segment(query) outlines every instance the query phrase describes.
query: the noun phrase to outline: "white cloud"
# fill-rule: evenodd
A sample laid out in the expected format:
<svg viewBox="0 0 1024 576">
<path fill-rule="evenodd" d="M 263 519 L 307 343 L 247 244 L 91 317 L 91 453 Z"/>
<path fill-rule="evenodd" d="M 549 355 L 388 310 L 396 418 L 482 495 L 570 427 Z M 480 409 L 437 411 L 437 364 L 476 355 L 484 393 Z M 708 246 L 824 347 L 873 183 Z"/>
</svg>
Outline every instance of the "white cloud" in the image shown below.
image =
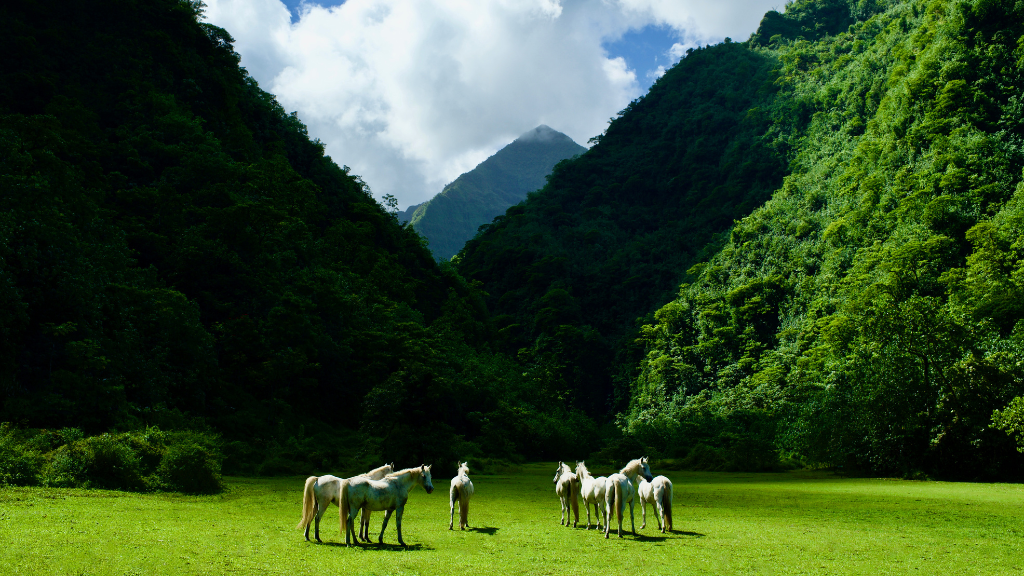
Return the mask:
<svg viewBox="0 0 1024 576">
<path fill-rule="evenodd" d="M 635 74 L 621 58 L 609 58 L 601 44 L 649 24 L 666 24 L 679 29 L 687 44 L 732 35 L 741 40 L 754 30 L 765 9 L 755 7 L 757 19 L 741 18 L 731 25 L 725 15 L 741 6 L 767 3 L 723 0 L 713 5 L 701 1 L 606 0 L 349 0 L 335 7 L 304 4 L 296 23 L 280 0 L 208 0 L 207 19 L 232 33 L 244 67 L 289 110 L 297 110 L 313 136 L 322 139 L 336 162 L 349 165 L 369 183 L 376 194 L 394 193 L 402 207 L 428 200 L 446 184 L 524 132 L 544 123 L 583 143 L 604 129 L 608 118 L 641 93 Z"/>
</svg>

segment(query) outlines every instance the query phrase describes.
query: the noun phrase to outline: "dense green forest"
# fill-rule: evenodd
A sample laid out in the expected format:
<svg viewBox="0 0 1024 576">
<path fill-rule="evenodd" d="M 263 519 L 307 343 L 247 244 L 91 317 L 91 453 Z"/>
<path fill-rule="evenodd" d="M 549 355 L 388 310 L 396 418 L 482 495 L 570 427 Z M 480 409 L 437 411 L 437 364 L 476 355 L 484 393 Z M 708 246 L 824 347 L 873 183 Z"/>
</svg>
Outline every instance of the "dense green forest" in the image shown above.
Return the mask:
<svg viewBox="0 0 1024 576">
<path fill-rule="evenodd" d="M 428 241 L 428 247 L 438 260 L 450 260 L 478 230 L 480 226 L 491 222 L 494 217 L 504 213 L 507 208 L 524 200 L 528 193 L 541 188 L 545 183 L 545 178 L 559 161 L 587 151 L 567 136 L 544 124 L 525 133 L 471 170 L 461 175 L 430 200 L 409 210 L 408 223 Z"/>
<path fill-rule="evenodd" d="M 422 236 L 373 199 L 362 180 L 334 162 L 315 139 L 241 68 L 229 32 L 203 22 L 201 1 L 114 0 L 101 11 L 85 3 L 30 1 L 0 5 L 0 356 L 0 422 L 0 482 L 215 491 L 218 473 L 342 473 L 389 460 L 453 467 L 457 458 L 476 457 L 478 469 L 520 458 L 633 457 L 639 449 L 695 469 L 766 470 L 803 463 L 861 473 L 965 479 L 1020 479 L 1024 466 L 1024 319 L 1024 6 L 1009 2 L 801 0 L 767 14 L 751 39 L 694 49 L 610 123 L 585 154 L 558 163 L 544 187 L 485 226 L 450 263 L 436 263 Z"/>
<path fill-rule="evenodd" d="M 87 435 L 113 430 L 192 430 L 220 435 L 226 473 L 344 471 L 386 458 L 407 463 L 435 460 L 444 468 L 469 455 L 512 456 L 554 457 L 554 450 L 594 445 L 594 424 L 533 392 L 512 358 L 491 352 L 492 331 L 480 294 L 450 267 L 437 265 L 420 237 L 375 201 L 362 181 L 324 155 L 324 146 L 239 67 L 229 32 L 201 21 L 201 2 L 178 0 L 115 0 L 100 10 L 86 2 L 6 2 L 0 11 L 0 228 L 0 418 L 28 429 L 76 429 Z M 53 438 L 83 441 L 75 431 L 40 441 L 39 455 L 57 448 Z M 6 431 L 0 444 L 26 441 L 25 432 Z"/>
<path fill-rule="evenodd" d="M 595 413 L 611 407 L 634 443 L 700 468 L 772 470 L 787 458 L 858 472 L 967 479 L 1022 477 L 1024 462 L 1011 435 L 1024 433 L 1024 183 L 1024 106 L 1024 8 L 1012 2 L 850 2 L 820 0 L 789 3 L 784 14 L 770 12 L 747 43 L 724 43 L 692 52 L 610 124 L 588 155 L 558 165 L 546 188 L 507 212 L 469 243 L 458 259 L 462 273 L 483 283 L 504 344 L 581 408 Z"/>
<path fill-rule="evenodd" d="M 456 260 L 461 273 L 483 284 L 504 351 L 515 354 L 530 368 L 531 376 L 560 393 L 568 404 L 595 416 L 625 408 L 629 397 L 629 378 L 640 355 L 632 344 L 636 320 L 672 298 L 689 267 L 706 256 L 733 221 L 765 202 L 781 183 L 786 170 L 787 139 L 794 127 L 776 124 L 766 110 L 774 100 L 779 63 L 776 53 L 751 50 L 744 44 L 729 42 L 711 48 L 692 51 L 652 87 L 649 93 L 622 111 L 584 156 L 557 164 L 545 188 L 500 216 L 465 247 Z M 777 141 L 763 137 L 769 131 L 783 132 Z"/>
</svg>

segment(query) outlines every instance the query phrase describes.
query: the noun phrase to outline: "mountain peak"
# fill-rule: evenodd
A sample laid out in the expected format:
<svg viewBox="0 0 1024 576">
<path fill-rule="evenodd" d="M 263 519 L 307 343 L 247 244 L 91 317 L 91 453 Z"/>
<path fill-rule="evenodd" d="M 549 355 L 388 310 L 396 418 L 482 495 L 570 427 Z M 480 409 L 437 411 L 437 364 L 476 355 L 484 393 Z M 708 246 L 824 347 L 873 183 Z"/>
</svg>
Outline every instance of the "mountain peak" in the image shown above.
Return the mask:
<svg viewBox="0 0 1024 576">
<path fill-rule="evenodd" d="M 533 141 L 544 142 L 560 139 L 569 139 L 569 137 L 543 124 L 535 128 L 526 132 L 519 137 L 516 141 L 525 142 Z"/>
</svg>

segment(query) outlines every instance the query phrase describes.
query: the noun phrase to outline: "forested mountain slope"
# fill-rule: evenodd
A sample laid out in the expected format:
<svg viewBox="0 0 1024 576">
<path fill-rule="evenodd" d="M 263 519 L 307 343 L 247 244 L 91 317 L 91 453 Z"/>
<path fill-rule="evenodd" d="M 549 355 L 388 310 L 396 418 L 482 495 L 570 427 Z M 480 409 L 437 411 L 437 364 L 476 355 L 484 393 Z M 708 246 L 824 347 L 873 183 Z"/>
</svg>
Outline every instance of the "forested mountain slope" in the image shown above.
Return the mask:
<svg viewBox="0 0 1024 576">
<path fill-rule="evenodd" d="M 460 253 L 460 270 L 482 283 L 507 343 L 532 365 L 534 377 L 554 383 L 571 399 L 605 394 L 611 351 L 620 357 L 615 376 L 628 385 L 629 406 L 618 420 L 637 442 L 698 468 L 772 469 L 786 456 L 872 474 L 930 474 L 950 478 L 1020 478 L 1024 461 L 1005 431 L 1024 431 L 1024 384 L 1024 200 L 1023 13 L 1014 2 L 851 2 L 820 0 L 791 3 L 784 14 L 770 12 L 748 43 L 726 43 L 690 53 L 614 122 L 589 153 L 557 167 L 547 187 L 498 219 Z M 635 333 L 633 321 L 660 300 L 670 300 Z"/>
<path fill-rule="evenodd" d="M 768 199 L 786 172 L 785 144 L 763 137 L 770 130 L 792 131 L 790 126 L 774 126 L 766 108 L 773 101 L 779 64 L 775 53 L 749 50 L 744 44 L 729 43 L 693 51 L 654 85 L 648 94 L 621 112 L 586 155 L 558 164 L 543 189 L 508 211 L 467 244 L 457 261 L 460 272 L 483 283 L 506 350 L 524 350 L 520 357 L 534 367 L 535 375 L 575 405 L 598 415 L 610 409 L 614 351 L 635 328 L 634 322 L 673 297 L 687 270 L 702 255 L 712 238 Z"/>
<path fill-rule="evenodd" d="M 593 426 L 533 393 L 512 360 L 489 351 L 490 330 L 480 297 L 451 269 L 439 267 L 414 231 L 404 228 L 370 197 L 361 181 L 324 155 L 323 144 L 309 139 L 305 128 L 240 68 L 228 32 L 200 21 L 201 2 L 180 0 L 120 0 L 103 6 L 77 2 L 16 2 L 0 6 L 0 304 L 0 418 L 36 427 L 79 427 L 88 433 L 148 426 L 212 428 L 229 438 L 229 471 L 294 471 L 356 465 L 358 458 L 453 461 L 480 448 L 470 440 L 501 435 L 491 453 L 541 455 L 559 445 L 587 446 Z M 521 432 L 511 441 L 487 422 L 505 423 Z"/>
<path fill-rule="evenodd" d="M 627 424 L 637 434 L 667 451 L 681 453 L 702 442 L 698 457 L 721 464 L 773 446 L 821 463 L 880 474 L 933 474 L 949 478 L 1020 478 L 1023 462 L 1006 433 L 993 427 L 993 413 L 1024 392 L 1024 187 L 1021 183 L 1024 134 L 1021 7 L 1011 2 L 899 2 L 840 33 L 813 43 L 781 36 L 759 39 L 781 59 L 780 96 L 811 114 L 810 126 L 793 147 L 790 175 L 768 203 L 735 225 L 723 249 L 695 272 L 698 276 L 641 331 L 648 350 L 635 384 Z"/>
<path fill-rule="evenodd" d="M 524 134 L 468 172 L 461 175 L 431 200 L 419 206 L 410 214 L 409 223 L 428 240 L 428 247 L 438 260 L 449 260 L 462 249 L 466 241 L 473 237 L 480 226 L 491 222 L 494 217 L 505 212 L 507 208 L 524 200 L 529 192 L 539 189 L 545 184 L 545 178 L 559 161 L 587 151 L 567 136 L 544 124 Z"/>
</svg>

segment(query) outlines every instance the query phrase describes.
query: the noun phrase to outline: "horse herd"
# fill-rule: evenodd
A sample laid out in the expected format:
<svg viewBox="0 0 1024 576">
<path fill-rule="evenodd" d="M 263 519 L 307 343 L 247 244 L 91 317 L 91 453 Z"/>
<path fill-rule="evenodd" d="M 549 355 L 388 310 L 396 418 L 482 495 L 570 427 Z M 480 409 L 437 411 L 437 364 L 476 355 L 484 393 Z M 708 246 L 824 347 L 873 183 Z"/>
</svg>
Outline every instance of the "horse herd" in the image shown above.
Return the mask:
<svg viewBox="0 0 1024 576">
<path fill-rule="evenodd" d="M 307 478 L 303 492 L 302 517 L 297 527 L 303 530 L 308 542 L 310 525 L 314 524 L 314 536 L 317 542 L 322 542 L 319 536 L 320 519 L 332 502 L 339 507 L 340 527 L 345 536 L 346 546 L 360 541 L 369 542 L 369 522 L 372 511 L 385 511 L 385 516 L 377 542 L 382 543 L 384 532 L 394 512 L 399 545 L 405 546 L 402 536 L 402 519 L 410 488 L 420 485 L 429 494 L 434 490 L 429 466 L 423 465 L 398 471 L 388 464 L 363 474 L 344 479 L 329 475 Z M 646 526 L 646 507 L 649 503 L 656 509 L 659 528 L 662 532 L 672 529 L 672 482 L 664 476 L 652 477 L 647 457 L 631 461 L 618 472 L 607 477 L 593 478 L 583 462 L 578 462 L 575 472 L 565 463 L 559 461 L 554 480 L 556 492 L 561 502 L 562 512 L 561 525 L 569 526 L 569 509 L 574 515 L 573 528 L 579 523 L 578 501 L 582 498 L 587 514 L 587 530 L 591 526 L 590 507 L 594 507 L 598 528 L 604 530 L 605 538 L 609 537 L 611 520 L 614 511 L 618 521 L 618 536 L 622 538 L 622 524 L 625 505 L 629 504 L 632 533 L 636 535 L 633 508 L 638 494 L 644 519 L 641 529 Z M 457 475 L 451 480 L 449 529 L 453 530 L 455 508 L 458 503 L 460 517 L 460 530 L 468 527 L 469 502 L 474 492 L 467 463 L 460 463 Z M 354 531 L 354 519 L 361 513 L 358 537 Z M 639 477 L 639 487 L 633 487 Z"/>
<path fill-rule="evenodd" d="M 574 473 L 566 463 L 559 462 L 554 479 L 556 490 L 562 504 L 562 524 L 568 526 L 570 508 L 574 517 L 572 526 L 576 527 L 579 521 L 578 500 L 583 500 L 587 515 L 587 531 L 591 526 L 590 506 L 594 508 L 598 529 L 604 529 L 605 538 L 609 537 L 612 514 L 615 513 L 618 524 L 617 536 L 622 537 L 622 525 L 625 506 L 629 505 L 632 534 L 636 535 L 634 516 L 635 497 L 639 495 L 643 520 L 641 529 L 646 528 L 646 508 L 649 503 L 655 509 L 657 522 L 662 533 L 672 529 L 672 482 L 665 476 L 652 477 L 647 457 L 631 461 L 618 472 L 607 477 L 592 477 L 584 462 L 578 462 Z M 633 487 L 639 477 L 639 487 Z"/>
</svg>

